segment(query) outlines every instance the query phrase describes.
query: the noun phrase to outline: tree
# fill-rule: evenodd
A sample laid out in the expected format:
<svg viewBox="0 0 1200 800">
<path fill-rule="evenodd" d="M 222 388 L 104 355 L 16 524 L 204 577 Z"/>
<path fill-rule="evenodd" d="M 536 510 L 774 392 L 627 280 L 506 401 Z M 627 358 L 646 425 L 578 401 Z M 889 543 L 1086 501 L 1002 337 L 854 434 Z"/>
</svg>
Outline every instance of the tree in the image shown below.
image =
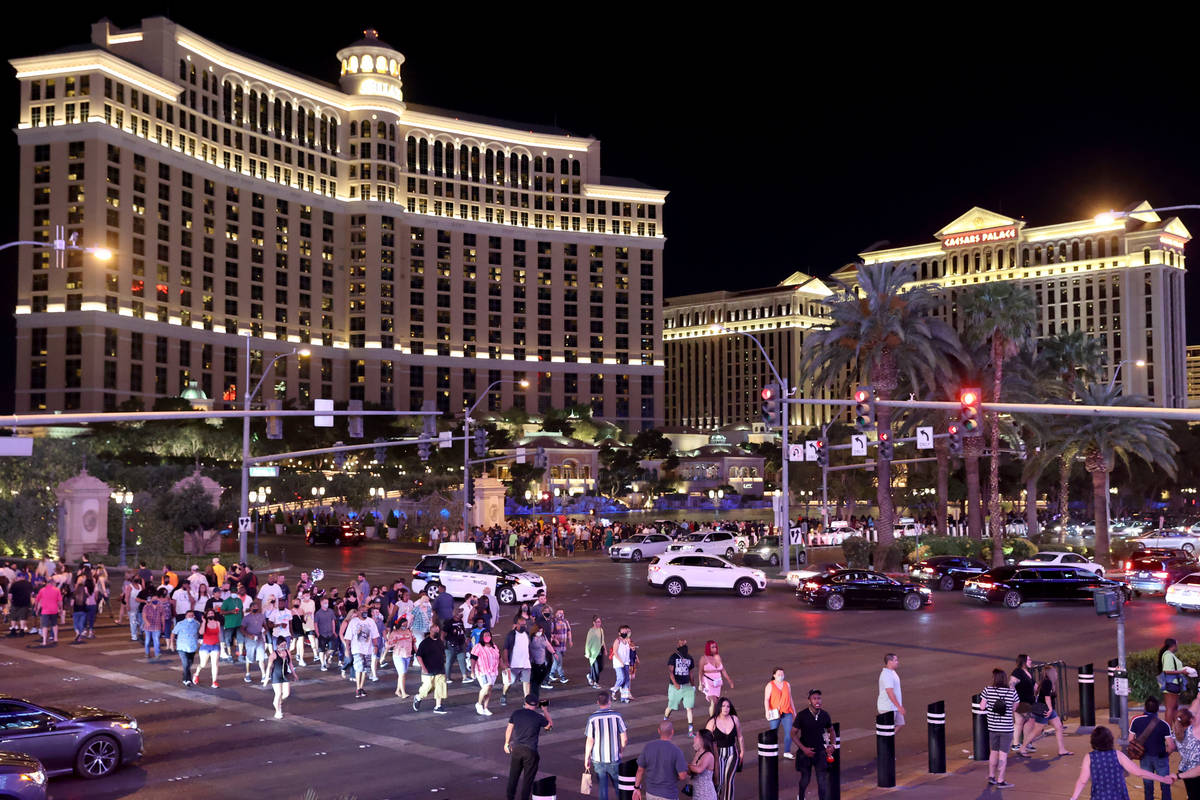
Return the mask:
<svg viewBox="0 0 1200 800">
<path fill-rule="evenodd" d="M 1000 402 L 1003 388 L 1003 369 L 1005 360 L 1017 354 L 1023 344 L 1031 340 L 1035 316 L 1035 300 L 1032 293 L 1013 282 L 994 282 L 972 287 L 960 295 L 960 308 L 969 340 L 990 343 L 990 363 L 993 371 L 992 402 Z M 994 412 L 990 416 L 992 457 L 990 463 L 989 488 L 989 507 L 990 527 L 993 543 L 993 566 L 1003 566 L 1002 542 L 1004 529 L 999 497 L 1000 431 L 1000 415 Z"/>
<path fill-rule="evenodd" d="M 836 292 L 824 301 L 833 322 L 809 333 L 801 359 L 801 371 L 816 385 L 832 385 L 846 390 L 846 376 L 865 374 L 881 400 L 890 400 L 903 376 L 911 387 L 932 386 L 939 371 L 945 372 L 949 355 L 960 347 L 955 330 L 936 315 L 943 302 L 924 286 L 904 287 L 915 278 L 915 268 L 891 264 L 859 265 L 856 270 L 855 285 L 839 284 Z M 886 549 L 893 540 L 894 505 L 892 500 L 890 462 L 877 458 L 877 499 L 880 515 L 877 527 L 879 544 Z M 891 407 L 877 406 L 877 423 L 880 430 L 889 430 L 892 416 Z"/>
<path fill-rule="evenodd" d="M 672 442 L 660 431 L 653 429 L 646 429 L 639 432 L 635 437 L 632 443 L 633 450 L 641 459 L 665 459 L 672 453 Z"/>
</svg>

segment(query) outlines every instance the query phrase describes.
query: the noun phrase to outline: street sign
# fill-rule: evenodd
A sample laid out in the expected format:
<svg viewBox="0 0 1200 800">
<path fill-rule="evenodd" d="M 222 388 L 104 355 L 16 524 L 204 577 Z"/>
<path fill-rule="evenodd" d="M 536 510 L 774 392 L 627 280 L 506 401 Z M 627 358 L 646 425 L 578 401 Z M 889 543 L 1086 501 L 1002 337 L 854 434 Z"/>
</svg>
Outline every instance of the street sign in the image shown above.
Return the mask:
<svg viewBox="0 0 1200 800">
<path fill-rule="evenodd" d="M 238 523 L 239 533 L 250 533 L 252 529 L 251 521 L 251 517 L 238 517 Z"/>
<path fill-rule="evenodd" d="M 439 449 L 451 448 L 452 444 L 452 431 L 440 431 L 438 435 L 438 445 Z"/>
<path fill-rule="evenodd" d="M 330 399 L 314 399 L 314 410 L 319 411 L 334 411 L 334 401 Z M 314 416 L 313 421 L 314 427 L 333 427 L 335 419 L 331 416 Z"/>
<path fill-rule="evenodd" d="M 800 527 L 793 527 L 789 529 L 789 539 L 790 545 L 795 546 L 804 544 L 802 530 Z"/>
<path fill-rule="evenodd" d="M 788 460 L 791 462 L 796 462 L 805 461 L 805 446 L 801 444 L 789 444 L 788 449 Z"/>
<path fill-rule="evenodd" d="M 33 438 L 24 436 L 10 436 L 8 437 L 0 437 L 0 456 L 20 456 L 27 457 L 32 455 L 33 443 Z"/>
<path fill-rule="evenodd" d="M 867 436 L 864 434 L 856 434 L 851 436 L 852 456 L 867 456 Z"/>
<path fill-rule="evenodd" d="M 916 445 L 917 449 L 923 450 L 934 449 L 933 429 L 932 426 L 921 426 L 916 429 Z"/>
<path fill-rule="evenodd" d="M 805 445 L 805 460 L 814 462 L 818 460 L 818 440 L 806 440 Z"/>
<path fill-rule="evenodd" d="M 265 466 L 253 465 L 248 468 L 248 473 L 249 477 L 257 477 L 261 478 L 268 477 L 274 478 L 279 476 L 279 465 Z"/>
<path fill-rule="evenodd" d="M 522 447 L 518 447 L 515 451 L 515 463 L 520 464 L 526 464 L 526 449 Z"/>
<path fill-rule="evenodd" d="M 1115 695 L 1125 697 L 1129 695 L 1129 679 L 1125 677 L 1113 677 L 1113 690 Z"/>
</svg>

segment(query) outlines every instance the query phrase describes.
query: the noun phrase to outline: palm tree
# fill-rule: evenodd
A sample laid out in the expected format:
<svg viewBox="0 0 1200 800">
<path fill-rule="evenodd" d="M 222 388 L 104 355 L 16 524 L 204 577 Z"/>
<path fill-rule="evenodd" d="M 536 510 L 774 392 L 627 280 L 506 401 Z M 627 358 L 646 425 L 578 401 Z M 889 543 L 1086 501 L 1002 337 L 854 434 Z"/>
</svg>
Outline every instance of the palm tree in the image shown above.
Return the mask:
<svg viewBox="0 0 1200 800">
<path fill-rule="evenodd" d="M 960 307 L 969 339 L 990 342 L 990 362 L 994 372 L 992 402 L 1000 402 L 1003 386 L 1003 368 L 1005 360 L 1017 354 L 1023 345 L 1031 339 L 1035 316 L 1035 299 L 1031 292 L 1011 281 L 984 284 L 973 288 L 960 295 Z M 991 442 L 992 454 L 989 479 L 989 506 L 990 526 L 993 543 L 993 566 L 1003 565 L 1002 539 L 1003 531 L 999 495 L 999 474 L 1000 414 L 991 414 Z"/>
<path fill-rule="evenodd" d="M 809 333 L 801 360 L 801 369 L 813 383 L 846 388 L 847 376 L 864 374 L 880 400 L 890 400 L 903 376 L 910 386 L 932 386 L 939 371 L 944 372 L 948 354 L 957 351 L 958 337 L 953 328 L 935 315 L 942 302 L 925 287 L 904 287 L 915 278 L 915 269 L 891 264 L 857 265 L 855 285 L 839 284 L 837 292 L 825 300 L 833 322 Z M 878 543 L 886 549 L 892 542 L 894 507 L 892 499 L 890 462 L 877 458 L 877 503 L 879 508 Z M 876 422 L 880 431 L 890 430 L 892 408 L 878 405 Z"/>
<path fill-rule="evenodd" d="M 1159 419 L 1097 416 L 1080 418 L 1070 417 L 1060 424 L 1066 433 L 1058 449 L 1082 453 L 1087 471 L 1091 475 L 1095 510 L 1095 559 L 1107 566 L 1110 560 L 1107 509 L 1107 476 L 1118 458 L 1129 469 L 1130 455 L 1136 456 L 1151 467 L 1159 467 L 1171 477 L 1175 476 L 1178 445 L 1171 439 L 1167 423 Z M 1077 392 L 1080 402 L 1086 405 L 1105 406 L 1122 405 L 1151 406 L 1150 398 L 1139 395 L 1125 395 L 1110 385 L 1092 383 L 1078 385 Z"/>
</svg>

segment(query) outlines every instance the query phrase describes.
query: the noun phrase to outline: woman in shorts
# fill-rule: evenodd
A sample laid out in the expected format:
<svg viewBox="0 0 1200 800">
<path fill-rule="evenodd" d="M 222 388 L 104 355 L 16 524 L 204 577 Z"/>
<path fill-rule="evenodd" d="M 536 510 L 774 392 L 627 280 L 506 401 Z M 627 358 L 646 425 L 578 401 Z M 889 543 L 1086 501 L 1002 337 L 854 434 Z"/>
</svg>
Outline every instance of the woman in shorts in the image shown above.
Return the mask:
<svg viewBox="0 0 1200 800">
<path fill-rule="evenodd" d="M 267 665 L 267 675 L 274 691 L 273 704 L 275 711 L 274 718 L 279 720 L 283 718 L 282 703 L 290 696 L 290 683 L 295 676 L 291 653 L 286 637 L 280 637 L 271 652 Z M 268 682 L 268 678 L 264 677 L 263 686 Z"/>
<path fill-rule="evenodd" d="M 415 638 L 409 627 L 409 623 L 407 617 L 400 617 L 393 626 L 389 628 L 385 639 L 383 651 L 380 656 L 381 660 L 389 650 L 392 652 L 394 665 L 398 673 L 395 695 L 405 700 L 408 696 L 405 684 L 406 674 L 412 660 Z"/>
<path fill-rule="evenodd" d="M 267 681 L 264 629 L 266 621 L 259 602 L 254 600 L 250 606 L 250 610 L 243 618 L 241 627 L 238 632 L 238 637 L 244 654 L 245 670 L 244 680 L 247 684 L 253 682 L 250 675 L 252 663 L 257 663 L 259 667 L 261 680 Z"/>
<path fill-rule="evenodd" d="M 490 630 L 484 630 L 480 637 L 479 643 L 472 648 L 470 655 L 472 662 L 473 674 L 480 687 L 475 709 L 480 716 L 491 716 L 492 712 L 488 708 L 491 689 L 496 681 L 499 672 L 500 654 L 495 644 Z"/>
<path fill-rule="evenodd" d="M 1048 664 L 1044 669 L 1042 679 L 1038 686 L 1035 703 L 1027 717 L 1023 733 L 1023 745 L 1018 752 L 1018 756 L 1027 757 L 1029 748 L 1044 731 L 1045 726 L 1050 724 L 1054 729 L 1057 742 L 1058 756 L 1073 755 L 1065 746 L 1063 723 L 1056 709 L 1058 677 L 1056 667 Z M 1039 714 L 1042 709 L 1039 704 L 1045 705 L 1045 713 Z"/>
<path fill-rule="evenodd" d="M 192 679 L 194 684 L 198 683 L 198 678 L 207 662 L 211 664 L 211 688 L 219 688 L 218 677 L 222 624 L 214 610 L 210 609 L 205 613 L 201 629 L 201 642 L 199 647 L 198 660 Z"/>
</svg>

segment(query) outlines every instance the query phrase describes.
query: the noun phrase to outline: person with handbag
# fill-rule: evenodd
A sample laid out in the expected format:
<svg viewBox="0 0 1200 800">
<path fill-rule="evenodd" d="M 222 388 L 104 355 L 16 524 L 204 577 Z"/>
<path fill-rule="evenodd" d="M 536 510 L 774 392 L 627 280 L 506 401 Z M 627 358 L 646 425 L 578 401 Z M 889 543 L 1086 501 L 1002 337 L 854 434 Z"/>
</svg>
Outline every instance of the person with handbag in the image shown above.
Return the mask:
<svg viewBox="0 0 1200 800">
<path fill-rule="evenodd" d="M 1006 673 L 1002 669 L 993 669 L 991 685 L 983 689 L 980 694 L 979 710 L 986 713 L 989 735 L 989 762 L 988 787 L 1010 788 L 1014 785 L 1005 780 L 1008 754 L 1014 735 L 1014 710 L 1020 699 L 1015 689 L 1010 686 Z"/>
<path fill-rule="evenodd" d="M 1063 722 L 1057 711 L 1057 697 L 1058 675 L 1056 666 L 1047 665 L 1044 670 L 1042 679 L 1038 687 L 1035 701 L 1031 706 L 1029 715 L 1023 731 L 1023 739 L 1025 746 L 1018 750 L 1018 756 L 1027 757 L 1032 744 L 1044 734 L 1045 725 L 1049 725 L 1054 729 L 1057 742 L 1058 756 L 1075 755 L 1065 747 Z"/>
<path fill-rule="evenodd" d="M 1159 776 L 1142 769 L 1123 753 L 1114 750 L 1114 738 L 1111 730 L 1103 725 L 1094 729 L 1091 735 L 1092 752 L 1082 762 L 1079 775 L 1070 800 L 1078 800 L 1085 785 L 1090 781 L 1092 785 L 1091 800 L 1129 800 L 1126 784 L 1126 773 L 1170 786 L 1176 779 L 1175 775 Z"/>
<path fill-rule="evenodd" d="M 1126 753 L 1130 759 L 1138 761 L 1141 768 L 1156 775 L 1165 776 L 1170 774 L 1169 755 L 1175 748 L 1171 726 L 1157 715 L 1160 705 L 1158 697 L 1150 696 L 1144 700 L 1144 713 L 1132 720 L 1129 731 L 1131 738 L 1126 748 Z M 1145 800 L 1153 800 L 1154 792 L 1154 780 L 1144 779 Z M 1169 785 L 1164 785 L 1161 792 L 1162 800 L 1170 800 L 1171 793 Z"/>
<path fill-rule="evenodd" d="M 581 783 L 581 794 L 591 795 L 591 771 L 594 770 L 599 789 L 599 800 L 608 800 L 610 784 L 615 796 L 620 794 L 618 770 L 620 759 L 628 739 L 627 727 L 621 715 L 611 708 L 611 698 L 607 691 L 601 691 L 597 696 L 597 709 L 589 716 L 585 730 L 585 746 L 584 771 Z"/>
<path fill-rule="evenodd" d="M 765 685 L 763 698 L 764 714 L 771 730 L 781 730 L 784 734 L 780 754 L 783 758 L 794 760 L 795 756 L 791 751 L 791 733 L 795 716 L 795 711 L 790 684 L 785 678 L 785 670 L 781 667 L 776 667 L 772 673 L 772 679 Z"/>
<path fill-rule="evenodd" d="M 1173 725 L 1179 702 L 1179 696 L 1184 689 L 1186 676 L 1184 665 L 1177 655 L 1178 644 L 1174 638 L 1167 638 L 1159 651 L 1160 676 L 1159 680 L 1163 693 L 1164 719 L 1168 725 Z"/>
<path fill-rule="evenodd" d="M 1016 667 L 1011 674 L 1009 680 L 1009 686 L 1015 690 L 1018 696 L 1018 702 L 1013 712 L 1014 726 L 1014 734 L 1013 749 L 1020 749 L 1022 756 L 1028 751 L 1037 750 L 1028 742 L 1022 742 L 1022 735 L 1035 698 L 1035 682 L 1032 671 L 1033 661 L 1030 655 L 1024 654 L 1019 654 L 1016 660 Z"/>
</svg>

